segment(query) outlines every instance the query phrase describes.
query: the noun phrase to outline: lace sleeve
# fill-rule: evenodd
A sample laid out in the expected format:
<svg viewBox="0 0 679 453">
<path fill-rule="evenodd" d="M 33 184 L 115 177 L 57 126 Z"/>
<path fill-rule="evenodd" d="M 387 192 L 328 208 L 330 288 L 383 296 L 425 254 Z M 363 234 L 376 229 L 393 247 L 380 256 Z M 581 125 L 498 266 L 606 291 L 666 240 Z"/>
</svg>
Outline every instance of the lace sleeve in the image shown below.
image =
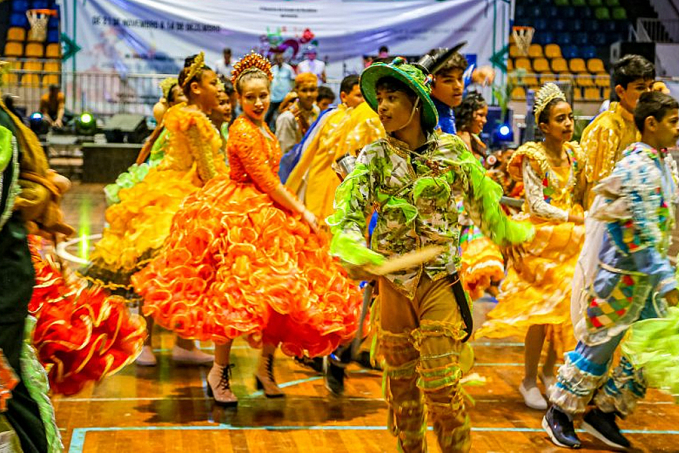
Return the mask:
<svg viewBox="0 0 679 453">
<path fill-rule="evenodd" d="M 530 159 L 523 159 L 522 168 L 525 191 L 525 198 L 531 214 L 544 219 L 560 221 L 567 221 L 569 216 L 568 212 L 551 205 L 545 201 L 543 190 L 543 180 L 530 163 Z"/>
</svg>

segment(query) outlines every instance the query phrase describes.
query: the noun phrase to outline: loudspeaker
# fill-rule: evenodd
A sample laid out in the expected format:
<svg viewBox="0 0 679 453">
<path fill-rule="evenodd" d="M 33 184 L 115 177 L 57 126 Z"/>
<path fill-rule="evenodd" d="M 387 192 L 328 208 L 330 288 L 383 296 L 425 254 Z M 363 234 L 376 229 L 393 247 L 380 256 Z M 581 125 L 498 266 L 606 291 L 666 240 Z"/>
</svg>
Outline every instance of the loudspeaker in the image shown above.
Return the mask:
<svg viewBox="0 0 679 453">
<path fill-rule="evenodd" d="M 652 63 L 655 64 L 656 55 L 654 42 L 636 42 L 618 41 L 610 45 L 610 59 L 611 63 L 614 63 L 626 55 L 632 54 L 641 55 Z"/>
<path fill-rule="evenodd" d="M 116 114 L 108 120 L 103 129 L 106 139 L 108 143 L 142 143 L 145 138 L 150 134 L 146 121 L 146 116 L 137 114 Z"/>
</svg>

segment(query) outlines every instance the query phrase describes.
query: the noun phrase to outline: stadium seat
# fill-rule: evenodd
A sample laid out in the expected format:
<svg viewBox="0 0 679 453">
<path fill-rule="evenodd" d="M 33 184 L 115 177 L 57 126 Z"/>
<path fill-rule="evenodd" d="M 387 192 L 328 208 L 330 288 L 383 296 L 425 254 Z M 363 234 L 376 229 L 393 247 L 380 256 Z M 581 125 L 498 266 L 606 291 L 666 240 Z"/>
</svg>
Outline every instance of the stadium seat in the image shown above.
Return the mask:
<svg viewBox="0 0 679 453">
<path fill-rule="evenodd" d="M 591 88 L 585 88 L 584 93 L 584 99 L 587 100 L 600 100 L 601 98 L 601 93 L 599 89 L 600 88 L 593 87 L 589 87 Z"/>
<path fill-rule="evenodd" d="M 580 32 L 579 33 L 575 33 L 574 40 L 573 38 L 573 43 L 577 46 L 583 46 L 587 45 L 590 41 L 590 36 L 588 33 Z"/>
<path fill-rule="evenodd" d="M 566 31 L 570 28 L 568 22 L 567 24 L 566 20 L 559 18 L 557 18 L 552 21 L 552 29 L 556 30 L 558 32 Z"/>
<path fill-rule="evenodd" d="M 578 73 L 580 74 L 576 74 L 576 84 L 581 87 L 593 87 L 596 85 L 592 76 L 588 74 Z"/>
<path fill-rule="evenodd" d="M 551 67 L 550 69 L 549 61 L 545 58 L 536 58 L 533 63 L 533 67 L 536 73 L 542 73 L 551 72 Z"/>
<path fill-rule="evenodd" d="M 29 9 L 29 2 L 26 0 L 15 0 L 11 2 L 10 2 L 12 6 L 12 11 L 18 13 L 25 14 L 26 10 Z"/>
<path fill-rule="evenodd" d="M 42 43 L 31 42 L 26 45 L 25 52 L 25 56 L 28 58 L 44 58 L 44 48 Z"/>
<path fill-rule="evenodd" d="M 60 44 L 55 43 L 51 43 L 46 46 L 45 55 L 46 58 L 60 58 L 61 56 L 61 48 Z"/>
<path fill-rule="evenodd" d="M 598 7 L 603 6 L 603 0 L 588 0 L 588 5 L 591 7 Z"/>
<path fill-rule="evenodd" d="M 515 87 L 514 87 L 511 93 L 511 98 L 514 100 L 524 100 L 526 99 L 526 95 L 525 90 L 523 87 L 519 86 Z"/>
<path fill-rule="evenodd" d="M 539 88 L 539 81 L 537 77 L 533 75 L 529 76 L 527 76 L 523 78 L 523 82 L 525 86 L 536 89 Z"/>
<path fill-rule="evenodd" d="M 536 19 L 534 23 L 534 28 L 538 31 L 544 31 L 552 28 L 551 27 L 550 21 L 543 17 L 541 17 Z"/>
<path fill-rule="evenodd" d="M 532 68 L 531 62 L 528 58 L 522 57 L 515 59 L 515 67 L 518 69 L 523 69 L 530 73 L 533 69 Z"/>
<path fill-rule="evenodd" d="M 32 8 L 35 9 L 49 9 L 54 7 L 54 4 L 50 5 L 50 4 L 51 3 L 46 0 L 33 0 L 32 3 Z"/>
<path fill-rule="evenodd" d="M 46 72 L 60 72 L 61 68 L 61 64 L 57 61 L 51 61 L 45 63 L 43 69 Z"/>
<path fill-rule="evenodd" d="M 567 59 L 576 58 L 578 57 L 578 47 L 573 45 L 571 45 L 563 47 L 562 52 L 562 57 Z"/>
<path fill-rule="evenodd" d="M 608 35 L 604 33 L 596 33 L 592 36 L 590 36 L 590 40 L 594 45 L 598 47 L 602 47 L 610 43 L 614 42 L 615 39 L 610 35 Z"/>
<path fill-rule="evenodd" d="M 23 70 L 26 71 L 42 71 L 43 69 L 43 63 L 39 61 L 26 61 L 23 66 Z"/>
<path fill-rule="evenodd" d="M 617 7 L 613 9 L 612 16 L 614 20 L 620 20 L 618 21 L 627 20 L 627 15 L 626 10 L 622 7 Z"/>
<path fill-rule="evenodd" d="M 605 0 L 605 2 L 606 6 L 611 7 L 615 7 L 620 6 L 620 1 L 618 0 Z"/>
<path fill-rule="evenodd" d="M 554 4 L 557 6 L 567 7 L 570 6 L 569 0 L 554 0 Z"/>
<path fill-rule="evenodd" d="M 55 17 L 53 16 L 49 18 L 48 23 L 48 29 L 58 29 L 59 27 L 59 21 L 58 17 Z"/>
<path fill-rule="evenodd" d="M 557 43 L 563 46 L 572 44 L 572 37 L 570 33 L 566 32 L 561 32 L 563 33 L 558 33 L 556 41 L 557 41 Z"/>
<path fill-rule="evenodd" d="M 610 88 L 605 88 L 603 89 L 602 98 L 605 99 L 610 99 Z"/>
<path fill-rule="evenodd" d="M 507 69 L 508 71 L 512 71 L 514 69 L 513 60 L 514 59 L 508 58 L 507 61 Z"/>
<path fill-rule="evenodd" d="M 48 43 L 57 43 L 59 42 L 60 34 L 58 30 L 56 29 L 51 29 L 53 30 L 48 30 L 46 41 Z"/>
<path fill-rule="evenodd" d="M 569 61 L 569 68 L 572 73 L 588 73 L 588 69 L 587 68 L 584 60 L 580 58 L 574 58 Z"/>
<path fill-rule="evenodd" d="M 521 54 L 521 52 L 516 44 L 510 44 L 509 49 L 509 56 L 512 58 L 517 58 L 525 56 Z"/>
<path fill-rule="evenodd" d="M 588 32 L 594 33 L 598 31 L 600 27 L 600 22 L 596 20 L 591 20 L 591 19 L 585 21 L 583 31 Z"/>
<path fill-rule="evenodd" d="M 570 30 L 578 32 L 583 30 L 584 28 L 584 24 L 583 20 L 579 19 L 574 19 L 569 22 L 568 27 Z"/>
<path fill-rule="evenodd" d="M 606 72 L 603 61 L 601 59 L 597 58 L 590 58 L 587 62 L 587 68 L 590 73 L 597 74 L 606 74 Z"/>
<path fill-rule="evenodd" d="M 558 73 L 567 73 L 569 72 L 568 65 L 565 59 L 563 58 L 556 58 L 551 61 L 552 70 L 553 72 Z"/>
<path fill-rule="evenodd" d="M 545 16 L 552 19 L 559 17 L 559 9 L 555 6 L 550 6 L 545 9 Z"/>
<path fill-rule="evenodd" d="M 574 85 L 574 76 L 570 73 L 560 73 L 558 79 L 559 77 L 559 81 L 567 83 L 569 83 L 572 85 Z"/>
<path fill-rule="evenodd" d="M 596 58 L 597 56 L 597 50 L 595 46 L 589 45 L 591 46 L 584 46 L 581 50 L 580 57 L 585 58 Z"/>
<path fill-rule="evenodd" d="M 551 59 L 554 58 L 558 58 L 562 57 L 562 52 L 560 46 L 557 44 L 552 44 L 547 44 L 544 49 L 546 57 Z"/>
<path fill-rule="evenodd" d="M 11 57 L 23 57 L 24 53 L 24 47 L 22 43 L 18 42 L 8 41 L 5 45 L 4 56 Z"/>
<path fill-rule="evenodd" d="M 573 87 L 572 89 L 573 89 L 574 100 L 582 100 L 582 93 L 581 89 L 577 87 Z"/>
<path fill-rule="evenodd" d="M 60 83 L 59 78 L 60 76 L 56 74 L 48 74 L 43 76 L 42 81 L 43 86 L 46 86 L 54 84 L 58 85 Z"/>
<path fill-rule="evenodd" d="M 6 36 L 7 41 L 18 41 L 22 42 L 26 40 L 26 31 L 24 28 L 16 27 L 12 27 L 8 29 L 7 34 L 7 38 Z"/>
<path fill-rule="evenodd" d="M 6 86 L 11 85 L 17 85 L 18 83 L 18 76 L 16 73 L 12 72 L 7 72 L 9 73 L 2 74 L 2 84 Z"/>
<path fill-rule="evenodd" d="M 9 27 L 15 27 L 28 28 L 29 25 L 28 20 L 25 14 L 26 13 L 12 13 L 10 16 Z"/>
<path fill-rule="evenodd" d="M 543 57 L 543 49 L 541 45 L 539 44 L 531 44 L 529 48 L 528 55 L 529 57 L 534 58 L 539 58 Z"/>
<path fill-rule="evenodd" d="M 611 18 L 610 10 L 606 7 L 597 7 L 595 11 L 595 15 L 596 19 L 601 20 L 610 20 Z"/>
<path fill-rule="evenodd" d="M 604 88 L 609 88 L 610 86 L 610 77 L 607 75 L 598 75 L 596 76 L 595 77 L 595 84 L 597 87 Z"/>
<path fill-rule="evenodd" d="M 575 7 L 583 7 L 587 5 L 587 4 L 586 0 L 571 0 L 571 5 Z"/>
<path fill-rule="evenodd" d="M 540 76 L 540 83 L 543 84 L 550 82 L 555 82 L 558 80 L 557 79 L 556 75 L 552 74 L 548 74 Z"/>
<path fill-rule="evenodd" d="M 25 86 L 39 86 L 40 84 L 40 78 L 41 80 L 40 74 L 24 74 L 21 78 L 21 84 Z"/>
</svg>

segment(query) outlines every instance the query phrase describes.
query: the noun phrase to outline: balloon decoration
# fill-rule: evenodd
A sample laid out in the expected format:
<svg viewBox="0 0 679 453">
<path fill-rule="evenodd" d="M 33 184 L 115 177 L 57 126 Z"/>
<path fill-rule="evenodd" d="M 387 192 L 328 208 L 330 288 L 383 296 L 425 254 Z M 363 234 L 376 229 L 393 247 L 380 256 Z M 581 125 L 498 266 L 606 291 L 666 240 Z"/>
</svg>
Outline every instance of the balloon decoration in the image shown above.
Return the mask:
<svg viewBox="0 0 679 453">
<path fill-rule="evenodd" d="M 304 51 L 310 48 L 315 49 L 318 43 L 313 32 L 308 27 L 303 31 L 301 35 L 296 34 L 295 37 L 283 37 L 287 29 L 278 27 L 274 32 L 267 28 L 267 34 L 260 36 L 260 46 L 259 53 L 271 59 L 275 53 L 283 53 L 287 62 L 295 65 L 304 59 Z"/>
</svg>

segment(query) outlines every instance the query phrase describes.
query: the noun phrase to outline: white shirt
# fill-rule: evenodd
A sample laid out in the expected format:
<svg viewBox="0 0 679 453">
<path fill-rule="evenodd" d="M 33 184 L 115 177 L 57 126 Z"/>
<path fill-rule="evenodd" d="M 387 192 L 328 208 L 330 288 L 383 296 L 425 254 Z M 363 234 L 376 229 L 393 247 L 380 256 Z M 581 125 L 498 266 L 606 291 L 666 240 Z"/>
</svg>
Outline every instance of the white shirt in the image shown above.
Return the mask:
<svg viewBox="0 0 679 453">
<path fill-rule="evenodd" d="M 325 64 L 323 61 L 316 59 L 312 61 L 307 59 L 299 63 L 297 67 L 297 74 L 306 73 L 311 73 L 315 74 L 318 78 L 319 85 L 322 81 L 322 75 L 325 71 Z"/>
<path fill-rule="evenodd" d="M 220 59 L 215 62 L 214 70 L 217 75 L 224 75 L 229 78 L 231 78 L 233 69 L 234 69 L 232 65 L 230 64 L 227 66 L 225 63 L 223 58 Z"/>
</svg>

